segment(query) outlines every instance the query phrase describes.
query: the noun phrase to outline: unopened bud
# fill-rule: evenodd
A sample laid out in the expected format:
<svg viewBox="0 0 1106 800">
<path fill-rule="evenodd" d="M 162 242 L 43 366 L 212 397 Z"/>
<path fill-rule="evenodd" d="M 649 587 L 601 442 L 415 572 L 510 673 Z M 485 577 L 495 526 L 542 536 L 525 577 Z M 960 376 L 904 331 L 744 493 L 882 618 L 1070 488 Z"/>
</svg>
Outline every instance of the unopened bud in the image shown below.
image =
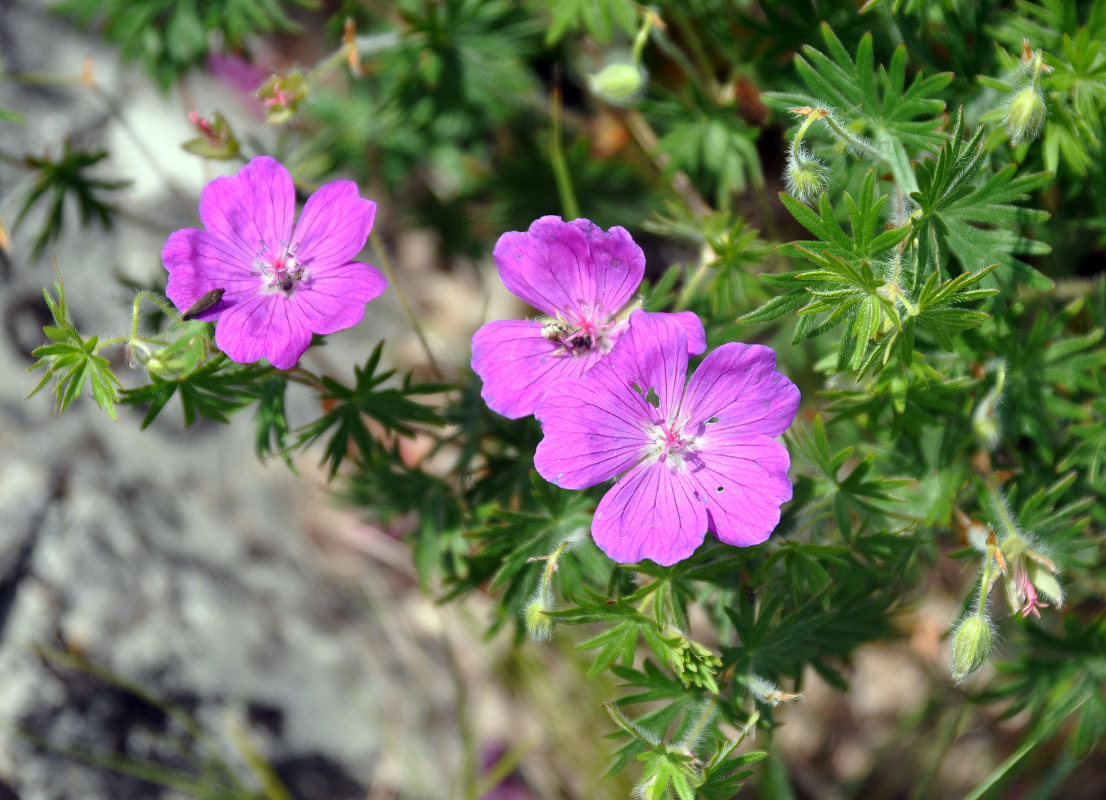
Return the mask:
<svg viewBox="0 0 1106 800">
<path fill-rule="evenodd" d="M 185 151 L 206 158 L 226 160 L 236 157 L 239 151 L 239 143 L 225 118 L 217 111 L 209 118 L 203 118 L 194 109 L 188 115 L 190 121 L 201 135 L 184 143 L 182 147 Z"/>
<path fill-rule="evenodd" d="M 524 611 L 524 621 L 527 633 L 532 639 L 542 641 L 551 639 L 554 621 L 547 612 L 554 610 L 552 592 L 548 584 L 543 582 L 537 593 L 529 601 Z"/>
<path fill-rule="evenodd" d="M 286 75 L 273 75 L 257 89 L 256 96 L 266 105 L 266 121 L 275 125 L 283 124 L 292 118 L 307 95 L 309 86 L 308 81 L 301 71 L 294 70 Z"/>
<path fill-rule="evenodd" d="M 589 88 L 597 96 L 609 103 L 616 105 L 628 105 L 640 97 L 646 84 L 647 74 L 643 68 L 633 63 L 625 62 L 617 62 L 609 64 L 597 72 L 588 75 Z"/>
<path fill-rule="evenodd" d="M 810 205 L 827 186 L 825 165 L 818 159 L 810 154 L 803 146 L 791 148 L 788 156 L 784 176 L 786 190 L 799 201 Z"/>
<path fill-rule="evenodd" d="M 977 670 L 986 662 L 993 644 L 994 634 L 989 619 L 973 613 L 961 621 L 952 635 L 950 649 L 950 670 L 954 680 L 961 681 Z"/>
<path fill-rule="evenodd" d="M 1026 86 L 1013 95 L 1008 104 L 1005 122 L 1006 130 L 1012 144 L 1016 145 L 1036 139 L 1043 125 L 1046 115 L 1046 105 L 1044 95 L 1035 83 Z"/>
</svg>

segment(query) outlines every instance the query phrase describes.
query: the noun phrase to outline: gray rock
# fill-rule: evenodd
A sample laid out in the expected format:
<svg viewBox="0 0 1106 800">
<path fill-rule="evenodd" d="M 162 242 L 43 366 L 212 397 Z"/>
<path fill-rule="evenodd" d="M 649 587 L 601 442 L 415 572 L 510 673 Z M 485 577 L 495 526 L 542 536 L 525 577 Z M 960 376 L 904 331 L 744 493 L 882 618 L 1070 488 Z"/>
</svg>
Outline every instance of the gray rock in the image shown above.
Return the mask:
<svg viewBox="0 0 1106 800">
<path fill-rule="evenodd" d="M 243 741 L 250 741 L 299 798 L 364 798 L 376 780 L 375 769 L 401 706 L 400 727 L 419 735 L 405 745 L 415 762 L 452 763 L 456 758 L 452 684 L 414 686 L 410 661 L 442 662 L 435 633 L 404 629 L 405 654 L 394 652 L 395 621 L 369 615 L 361 582 L 375 579 L 370 569 L 344 581 L 334 576 L 305 532 L 326 502 L 308 463 L 299 479 L 280 463 L 258 464 L 248 415 L 223 426 L 205 421 L 184 429 L 175 400 L 150 430 L 139 432 L 141 413 L 124 407 L 114 424 L 86 396 L 58 419 L 46 392 L 24 401 L 38 376 L 23 375 L 47 317 L 40 290 L 53 280 L 53 258 L 29 259 L 33 215 L 17 233 L 0 275 L 0 305 L 5 323 L 0 337 L 0 459 L 0 798 L 181 798 L 182 793 L 95 763 L 121 757 L 198 774 L 220 758 L 237 778 L 254 787 Z M 115 231 L 79 227 L 73 213 L 56 252 L 77 321 L 88 333 L 126 330 L 131 293 L 114 279 L 115 273 L 147 285 L 164 279 L 158 253 L 170 230 L 197 223 L 198 188 L 215 173 L 176 146 L 190 135 L 179 100 L 163 97 L 135 70 L 118 67 L 116 52 L 48 13 L 45 3 L 6 2 L 0 8 L 0 50 L 8 69 L 76 75 L 88 53 L 106 95 L 119 104 L 121 118 L 88 89 L 34 89 L 13 81 L 0 82 L 0 103 L 25 115 L 23 125 L 3 125 L 4 153 L 58 154 L 64 137 L 113 152 L 101 175 L 133 179 L 131 188 L 117 195 L 122 214 Z M 395 301 L 382 297 L 360 328 L 330 337 L 325 360 L 348 373 L 396 321 Z M 9 231 L 26 185 L 26 172 L 0 163 L 0 213 Z M 227 89 L 198 79 L 191 88 L 212 107 L 227 105 Z M 300 422 L 316 409 L 315 399 L 305 391 L 289 399 Z M 424 774 L 417 796 L 441 796 L 433 775 Z M 113 361 L 124 381 L 138 382 L 117 353 Z M 99 673 L 73 667 L 66 659 L 86 659 Z M 186 717 L 200 726 L 201 742 L 180 721 Z"/>
</svg>

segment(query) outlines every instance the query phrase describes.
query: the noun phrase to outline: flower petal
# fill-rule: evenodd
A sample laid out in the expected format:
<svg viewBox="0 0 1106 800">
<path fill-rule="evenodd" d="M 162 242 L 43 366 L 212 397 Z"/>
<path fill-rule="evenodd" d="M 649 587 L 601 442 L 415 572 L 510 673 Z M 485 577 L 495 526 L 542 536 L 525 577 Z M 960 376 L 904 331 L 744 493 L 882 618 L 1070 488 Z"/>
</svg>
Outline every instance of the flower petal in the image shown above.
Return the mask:
<svg viewBox="0 0 1106 800">
<path fill-rule="evenodd" d="M 360 322 L 365 312 L 365 304 L 379 296 L 387 286 L 387 281 L 379 270 L 372 266 L 358 262 L 349 262 L 343 265 L 312 270 L 308 279 L 297 287 L 291 297 L 292 313 L 298 314 L 304 325 L 315 333 L 326 334 L 352 327 Z"/>
<path fill-rule="evenodd" d="M 788 428 L 793 420 L 800 402 L 800 392 L 789 379 L 776 370 L 774 351 L 768 346 L 728 343 L 719 347 L 705 357 L 689 381 L 681 409 L 690 415 L 691 423 L 702 423 L 713 418 L 718 418 L 708 426 L 712 435 L 733 431 L 735 435 L 751 437 L 757 435 L 778 436 Z"/>
<path fill-rule="evenodd" d="M 559 346 L 542 336 L 542 323 L 528 320 L 491 321 L 482 326 L 473 337 L 471 366 L 483 381 L 482 396 L 489 407 L 501 415 L 514 419 L 534 413 L 545 391 L 557 380 L 579 376 L 601 357 L 595 351 L 582 356 L 556 353 Z"/>
<path fill-rule="evenodd" d="M 544 435 L 536 450 L 534 461 L 536 470 L 543 478 L 563 488 L 580 489 L 611 479 L 633 468 L 646 453 L 650 440 L 644 425 L 649 410 L 642 396 L 617 379 L 617 373 L 605 371 L 596 376 L 594 370 L 584 378 L 559 381 L 546 392 L 536 411 Z"/>
<path fill-rule="evenodd" d="M 688 340 L 683 325 L 674 314 L 650 313 L 638 309 L 631 314 L 629 330 L 623 334 L 613 351 L 590 371 L 589 378 L 603 370 L 616 374 L 617 379 L 612 385 L 635 386 L 652 407 L 641 421 L 661 421 L 679 402 L 684 392 L 688 363 Z"/>
<path fill-rule="evenodd" d="M 710 531 L 723 542 L 733 545 L 746 546 L 765 541 L 780 522 L 780 505 L 792 498 L 792 485 L 788 477 L 790 458 L 787 450 L 782 444 L 766 436 L 740 437 L 717 435 L 713 429 L 697 445 L 695 454 L 683 464 L 688 468 L 680 475 L 707 514 Z"/>
<path fill-rule="evenodd" d="M 221 301 L 195 318 L 205 321 L 212 321 L 228 307 L 257 293 L 261 279 L 251 266 L 245 264 L 234 247 L 217 235 L 195 229 L 182 229 L 171 234 L 162 251 L 162 261 L 169 273 L 166 295 L 182 313 L 211 290 L 221 288 L 225 293 Z"/>
<path fill-rule="evenodd" d="M 346 265 L 364 247 L 375 217 L 376 203 L 360 197 L 356 182 L 345 180 L 324 184 L 308 199 L 291 240 L 297 261 L 314 274 L 320 270 Z"/>
<path fill-rule="evenodd" d="M 295 208 L 295 190 L 290 174 L 278 161 L 269 157 L 256 157 L 244 166 L 236 175 L 217 178 L 206 185 L 201 193 L 200 216 L 206 228 L 226 241 L 248 265 L 263 251 L 280 253 L 289 242 Z"/>
<path fill-rule="evenodd" d="M 693 312 L 646 312 L 650 313 L 664 313 L 678 323 L 682 327 L 687 338 L 687 351 L 690 356 L 695 356 L 703 353 L 707 347 L 704 326 L 699 317 Z"/>
<path fill-rule="evenodd" d="M 608 318 L 623 306 L 640 284 L 644 271 L 644 254 L 623 228 L 615 227 L 606 232 L 586 220 L 566 222 L 556 216 L 545 216 L 533 222 L 526 233 L 508 232 L 500 237 L 493 252 L 502 280 L 510 291 L 551 317 L 560 313 L 574 323 L 584 319 L 594 321 Z"/>
<path fill-rule="evenodd" d="M 233 360 L 240 363 L 249 363 L 265 357 L 275 368 L 286 369 L 295 366 L 311 342 L 312 334 L 303 324 L 299 314 L 295 313 L 290 298 L 280 291 L 269 294 L 246 297 L 225 310 L 218 319 L 215 338 L 217 346 Z"/>
<path fill-rule="evenodd" d="M 592 522 L 592 535 L 597 544 L 609 557 L 620 563 L 628 563 L 647 558 L 663 566 L 671 565 L 691 555 L 705 538 L 707 519 L 703 506 L 694 500 L 687 487 L 664 462 L 654 462 L 636 468 L 623 477 L 601 500 Z"/>
<path fill-rule="evenodd" d="M 630 301 L 644 277 L 645 263 L 644 253 L 624 228 L 615 226 L 606 231 L 597 225 L 585 219 L 576 219 L 570 223 L 586 235 L 590 252 L 590 260 L 593 266 L 595 293 L 593 300 L 600 307 L 615 313 Z"/>
</svg>

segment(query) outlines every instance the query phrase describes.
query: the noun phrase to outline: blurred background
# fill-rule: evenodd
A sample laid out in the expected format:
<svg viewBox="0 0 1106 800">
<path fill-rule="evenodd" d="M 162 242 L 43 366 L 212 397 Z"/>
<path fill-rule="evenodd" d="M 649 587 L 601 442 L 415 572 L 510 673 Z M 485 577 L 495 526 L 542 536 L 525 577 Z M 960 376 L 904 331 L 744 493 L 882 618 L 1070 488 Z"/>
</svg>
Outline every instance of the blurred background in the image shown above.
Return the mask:
<svg viewBox="0 0 1106 800">
<path fill-rule="evenodd" d="M 526 315 L 498 283 L 489 253 L 498 235 L 564 209 L 547 153 L 549 98 L 564 100 L 567 160 L 582 214 L 603 226 L 626 225 L 646 250 L 651 278 L 704 246 L 668 214 L 670 194 L 746 216 L 778 240 L 800 235 L 776 198 L 789 121 L 770 118 L 752 73 L 736 76 L 730 105 L 693 117 L 662 93 L 649 110 L 670 154 L 654 163 L 656 135 L 638 116 L 590 97 L 586 77 L 632 47 L 633 33 L 613 3 L 594 4 L 610 44 L 559 41 L 557 20 L 509 2 L 352 3 L 176 2 L 197 14 L 171 13 L 172 3 L 70 1 L 0 0 L 0 105 L 22 119 L 0 121 L 0 305 L 3 311 L 0 381 L 0 800 L 63 798 L 490 798 L 627 798 L 632 775 L 599 779 L 614 748 L 602 703 L 617 692 L 606 680 L 582 681 L 591 655 L 576 650 L 582 631 L 558 629 L 550 643 L 520 641 L 509 625 L 488 637 L 497 606 L 479 593 L 442 605 L 443 587 L 419 581 L 402 520 L 379 526 L 332 497 L 316 455 L 259 463 L 249 417 L 184 426 L 175 406 L 141 433 L 142 411 L 122 406 L 117 423 L 83 400 L 59 419 L 46 392 L 25 401 L 38 376 L 23 374 L 50 318 L 41 294 L 60 268 L 79 327 L 112 336 L 125 331 L 135 289 L 165 286 L 159 251 L 171 230 L 198 225 L 197 203 L 203 183 L 240 165 L 202 159 L 180 148 L 199 133 L 187 114 L 221 112 L 247 151 L 274 154 L 305 178 L 352 177 L 379 206 L 376 227 L 437 359 L 456 375 L 466 370 L 470 335 L 484 320 Z M 851 690 L 841 694 L 810 673 L 800 701 L 778 713 L 779 729 L 754 745 L 771 751 L 748 795 L 767 797 L 959 797 L 995 769 L 1023 738 L 1028 718 L 977 707 L 948 678 L 943 635 L 958 614 L 969 567 L 943 559 L 902 620 L 898 642 L 863 648 L 844 669 Z M 370 306 L 365 321 L 308 353 L 305 366 L 346 379 L 382 338 L 389 366 L 426 372 L 425 358 L 393 288 Z M 287 126 L 272 126 L 253 91 L 274 72 L 319 64 L 336 51 L 347 16 L 354 21 L 369 81 L 323 80 Z M 749 37 L 768 76 L 786 69 L 798 44 L 816 41 L 824 18 L 850 43 L 866 28 L 854 4 L 765 4 L 758 14 L 793 21 L 788 40 Z M 1100 754 L 1020 783 L 1009 797 L 1047 797 L 1062 779 L 1066 798 L 1102 798 L 1106 766 Z M 234 42 L 218 42 L 186 20 L 275 8 L 283 21 Z M 28 158 L 63 166 L 88 188 L 88 204 L 31 202 L 41 171 Z M 1102 248 L 1075 235 L 1052 242 L 1074 277 L 1101 271 Z M 319 402 L 307 393 L 289 395 L 291 419 L 308 419 Z M 675 58 L 654 65 L 657 80 L 673 82 L 681 66 Z M 763 290 L 741 285 L 734 290 L 748 310 Z M 770 263 L 770 249 L 750 245 L 749 263 Z M 125 353 L 115 352 L 113 364 L 126 381 Z"/>
</svg>

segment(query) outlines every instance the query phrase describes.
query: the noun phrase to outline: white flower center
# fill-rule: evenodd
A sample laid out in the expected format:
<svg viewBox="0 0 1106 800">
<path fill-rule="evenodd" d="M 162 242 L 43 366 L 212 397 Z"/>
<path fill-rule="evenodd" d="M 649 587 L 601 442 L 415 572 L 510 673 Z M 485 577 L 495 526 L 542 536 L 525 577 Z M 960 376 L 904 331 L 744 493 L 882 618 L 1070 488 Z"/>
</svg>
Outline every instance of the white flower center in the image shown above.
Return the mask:
<svg viewBox="0 0 1106 800">
<path fill-rule="evenodd" d="M 263 287 L 267 292 L 281 291 L 285 294 L 291 296 L 299 283 L 308 277 L 306 266 L 295 259 L 298 245 L 285 246 L 280 254 L 275 256 L 270 254 L 267 246 L 263 246 L 261 252 L 255 257 L 253 266 L 263 280 Z"/>
</svg>

